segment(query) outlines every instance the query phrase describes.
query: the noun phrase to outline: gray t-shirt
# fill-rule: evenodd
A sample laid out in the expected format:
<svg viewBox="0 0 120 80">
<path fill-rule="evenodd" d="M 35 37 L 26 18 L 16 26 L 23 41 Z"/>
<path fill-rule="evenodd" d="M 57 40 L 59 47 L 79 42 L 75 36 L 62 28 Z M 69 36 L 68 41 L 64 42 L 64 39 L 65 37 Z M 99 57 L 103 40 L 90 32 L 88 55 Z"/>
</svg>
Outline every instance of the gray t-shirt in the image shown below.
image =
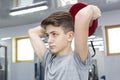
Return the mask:
<svg viewBox="0 0 120 80">
<path fill-rule="evenodd" d="M 85 63 L 81 63 L 83 62 L 81 61 L 79 56 L 74 52 L 72 52 L 68 55 L 62 56 L 63 57 L 56 56 L 52 54 L 51 54 L 50 50 L 47 50 L 44 55 L 43 57 L 43 61 L 42 64 L 44 68 L 44 80 L 88 80 L 89 69 L 91 62 L 91 58 L 89 54 L 88 58 Z"/>
</svg>

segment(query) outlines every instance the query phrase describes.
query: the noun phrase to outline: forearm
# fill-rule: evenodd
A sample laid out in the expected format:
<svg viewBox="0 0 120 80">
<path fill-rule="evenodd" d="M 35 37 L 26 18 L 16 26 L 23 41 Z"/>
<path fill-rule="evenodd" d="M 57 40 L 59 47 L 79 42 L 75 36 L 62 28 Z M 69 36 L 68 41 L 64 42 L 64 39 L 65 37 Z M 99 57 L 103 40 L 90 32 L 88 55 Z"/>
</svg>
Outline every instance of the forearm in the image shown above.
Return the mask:
<svg viewBox="0 0 120 80">
<path fill-rule="evenodd" d="M 43 36 L 45 32 L 44 29 L 43 29 L 40 27 L 34 27 L 36 28 L 29 29 L 28 33 L 30 38 L 31 43 L 35 52 L 42 61 L 42 57 L 45 51 L 46 51 L 46 47 L 44 43 L 40 37 L 42 37 Z"/>
<path fill-rule="evenodd" d="M 87 21 L 87 24 L 89 24 L 88 28 L 89 27 L 92 25 L 93 21 L 100 17 L 101 16 L 101 12 L 99 8 L 97 6 L 93 5 L 88 5 L 88 6 L 84 8 L 77 12 L 76 16 L 75 17 L 76 20 L 74 21 L 79 21 L 76 23 L 80 23 L 82 20 L 83 25 L 85 21 L 85 25 Z"/>
<path fill-rule="evenodd" d="M 75 26 L 78 25 L 80 26 L 76 28 L 82 28 L 82 27 L 86 29 L 87 26 L 88 28 L 90 24 L 92 24 L 93 19 L 93 15 L 94 13 L 91 6 L 88 6 L 84 8 L 77 12 L 77 14 L 75 16 Z"/>
</svg>

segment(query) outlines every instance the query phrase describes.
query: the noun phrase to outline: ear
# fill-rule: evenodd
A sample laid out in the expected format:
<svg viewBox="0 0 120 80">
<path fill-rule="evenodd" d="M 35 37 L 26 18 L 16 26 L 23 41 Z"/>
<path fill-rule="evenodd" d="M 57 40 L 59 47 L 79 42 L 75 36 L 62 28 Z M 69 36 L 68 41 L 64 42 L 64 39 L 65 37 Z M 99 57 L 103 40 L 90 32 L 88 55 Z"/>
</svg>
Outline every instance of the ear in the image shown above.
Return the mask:
<svg viewBox="0 0 120 80">
<path fill-rule="evenodd" d="M 72 31 L 70 31 L 67 33 L 68 41 L 72 41 L 72 40 L 74 37 L 74 32 Z"/>
</svg>

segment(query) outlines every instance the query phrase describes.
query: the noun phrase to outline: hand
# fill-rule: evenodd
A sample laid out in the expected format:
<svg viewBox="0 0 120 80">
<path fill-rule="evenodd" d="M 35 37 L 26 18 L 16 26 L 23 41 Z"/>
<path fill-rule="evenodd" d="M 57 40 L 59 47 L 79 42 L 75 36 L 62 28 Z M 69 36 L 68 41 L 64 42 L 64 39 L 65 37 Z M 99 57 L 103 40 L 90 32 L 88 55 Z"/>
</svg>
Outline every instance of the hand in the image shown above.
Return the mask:
<svg viewBox="0 0 120 80">
<path fill-rule="evenodd" d="M 97 6 L 93 5 L 89 5 L 93 11 L 93 15 L 92 20 L 94 20 L 100 17 L 101 16 L 101 12 L 99 8 Z"/>
<path fill-rule="evenodd" d="M 77 17 L 75 18 L 79 18 L 79 15 L 83 16 L 82 15 L 90 17 L 91 21 L 92 21 L 100 17 L 101 16 L 101 12 L 99 8 L 97 6 L 93 5 L 89 5 L 79 10 L 76 15 Z"/>
<path fill-rule="evenodd" d="M 44 34 L 45 36 L 45 29 L 41 27 L 39 27 L 38 31 L 39 29 L 39 35 L 41 38 Z"/>
<path fill-rule="evenodd" d="M 37 35 L 41 37 L 45 34 L 45 30 L 41 27 L 39 26 L 34 28 L 33 28 L 28 31 L 28 33 L 33 35 L 33 34 Z"/>
</svg>

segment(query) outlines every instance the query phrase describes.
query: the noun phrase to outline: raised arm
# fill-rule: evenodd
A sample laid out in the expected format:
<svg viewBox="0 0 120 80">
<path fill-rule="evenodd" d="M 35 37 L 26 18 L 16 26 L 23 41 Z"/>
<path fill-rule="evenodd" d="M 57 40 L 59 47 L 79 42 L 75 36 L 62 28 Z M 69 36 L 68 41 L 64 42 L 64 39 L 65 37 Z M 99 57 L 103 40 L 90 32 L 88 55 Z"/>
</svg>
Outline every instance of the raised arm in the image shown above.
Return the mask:
<svg viewBox="0 0 120 80">
<path fill-rule="evenodd" d="M 75 17 L 75 49 L 76 51 L 79 55 L 82 61 L 85 62 L 88 56 L 88 43 L 87 45 L 88 37 L 89 25 L 91 25 L 91 21 L 92 21 L 97 18 L 101 15 L 99 8 L 97 8 L 97 7 L 92 5 L 88 5 L 88 6 L 84 8 L 79 11 L 78 12 Z"/>
<path fill-rule="evenodd" d="M 42 57 L 46 50 L 47 49 L 44 43 L 40 37 L 42 37 L 43 36 L 45 32 L 44 29 L 39 26 L 37 27 L 31 29 L 30 28 L 28 32 L 30 39 L 31 42 L 34 50 L 37 55 L 38 56 L 41 61 L 42 59 Z"/>
</svg>

